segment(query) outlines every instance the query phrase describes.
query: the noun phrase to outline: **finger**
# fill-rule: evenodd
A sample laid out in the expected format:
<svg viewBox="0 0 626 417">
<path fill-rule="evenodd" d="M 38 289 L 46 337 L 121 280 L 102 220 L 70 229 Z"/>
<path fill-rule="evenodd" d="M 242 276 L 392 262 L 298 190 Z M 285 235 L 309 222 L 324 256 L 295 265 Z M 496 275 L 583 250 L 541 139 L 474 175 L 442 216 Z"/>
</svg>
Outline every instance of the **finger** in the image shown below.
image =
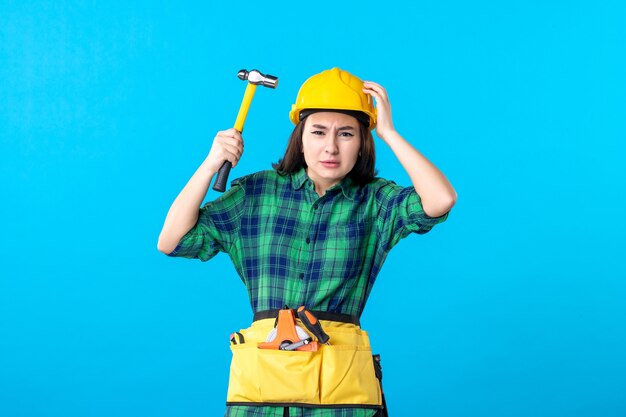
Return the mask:
<svg viewBox="0 0 626 417">
<path fill-rule="evenodd" d="M 381 92 L 377 90 L 367 89 L 363 89 L 364 94 L 368 94 L 373 97 L 380 101 L 388 102 L 390 100 L 389 99 L 386 94 L 384 94 Z"/>
<path fill-rule="evenodd" d="M 234 156 L 238 159 L 242 156 L 243 152 L 243 146 L 242 142 L 232 138 L 217 137 L 213 144 L 211 151 L 214 157 L 222 161 L 222 162 Z M 231 155 L 230 157 L 227 155 Z"/>
<path fill-rule="evenodd" d="M 226 136 L 233 137 L 241 137 L 241 133 L 237 130 L 234 128 L 230 128 L 225 130 L 220 132 L 220 133 L 224 133 Z"/>
<path fill-rule="evenodd" d="M 364 83 L 364 87 L 374 90 L 378 92 L 384 97 L 388 96 L 387 95 L 387 92 L 385 88 L 381 85 L 377 83 L 370 81 L 365 81 Z"/>
<path fill-rule="evenodd" d="M 383 86 L 375 82 L 369 81 L 364 81 L 364 86 L 366 86 L 369 88 L 373 88 L 377 89 L 382 90 L 384 91 L 385 89 Z"/>
<path fill-rule="evenodd" d="M 363 90 L 365 93 L 376 96 L 381 96 L 381 94 L 379 91 L 372 88 L 364 87 Z"/>
<path fill-rule="evenodd" d="M 228 144 L 234 146 L 239 146 L 243 147 L 243 142 L 242 138 L 235 138 L 228 136 L 220 135 L 215 138 L 215 140 L 219 143 L 224 144 Z"/>
<path fill-rule="evenodd" d="M 241 154 L 239 153 L 227 152 L 227 157 L 226 159 L 231 162 L 233 168 L 234 167 L 238 164 L 238 163 L 241 158 Z"/>
<path fill-rule="evenodd" d="M 376 100 L 376 104 L 383 104 L 386 102 L 384 97 L 377 91 L 372 89 L 365 89 L 364 87 L 363 92 L 371 96 Z"/>
<path fill-rule="evenodd" d="M 236 152 L 230 152 L 232 151 L 226 148 L 221 148 L 216 156 L 217 161 L 218 160 L 222 162 L 219 163 L 220 167 L 225 161 L 229 161 L 232 165 L 233 167 L 237 164 L 240 159 L 240 155 Z"/>
<path fill-rule="evenodd" d="M 220 137 L 221 138 L 227 138 L 239 140 L 243 140 L 243 139 L 240 132 L 233 128 L 222 131 L 218 131 L 216 135 L 216 138 Z"/>
<path fill-rule="evenodd" d="M 241 137 L 237 138 L 234 138 L 222 135 L 220 135 L 215 138 L 215 142 L 221 146 L 228 145 L 232 147 L 238 148 L 242 150 L 244 146 L 243 141 Z"/>
<path fill-rule="evenodd" d="M 222 149 L 226 149 L 234 153 L 243 153 L 243 141 L 232 138 L 219 136 L 214 140 L 213 148 L 214 146 L 218 152 Z"/>
<path fill-rule="evenodd" d="M 223 147 L 223 149 L 229 153 L 236 155 L 240 158 L 243 152 L 243 147 L 241 146 L 236 146 L 228 144 L 224 144 Z"/>
<path fill-rule="evenodd" d="M 240 142 L 243 140 L 241 136 L 242 135 L 234 134 L 231 132 L 224 131 L 222 132 L 218 132 L 218 133 L 215 138 L 218 139 L 218 138 L 223 140 L 230 141 Z"/>
<path fill-rule="evenodd" d="M 367 92 L 371 94 L 376 94 L 382 97 L 384 96 L 384 91 L 380 89 L 373 86 L 364 85 L 363 90 L 363 91 Z"/>
</svg>

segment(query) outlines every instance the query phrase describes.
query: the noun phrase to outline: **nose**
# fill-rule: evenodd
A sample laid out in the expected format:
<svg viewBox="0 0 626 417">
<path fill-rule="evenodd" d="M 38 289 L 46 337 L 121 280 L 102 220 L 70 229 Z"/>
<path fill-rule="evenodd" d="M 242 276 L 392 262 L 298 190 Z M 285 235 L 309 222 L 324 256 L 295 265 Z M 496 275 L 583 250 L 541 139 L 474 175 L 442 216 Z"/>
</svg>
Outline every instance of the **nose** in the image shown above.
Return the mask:
<svg viewBox="0 0 626 417">
<path fill-rule="evenodd" d="M 328 153 L 332 155 L 336 155 L 338 152 L 338 147 L 334 135 L 328 135 L 325 145 L 325 152 Z"/>
</svg>

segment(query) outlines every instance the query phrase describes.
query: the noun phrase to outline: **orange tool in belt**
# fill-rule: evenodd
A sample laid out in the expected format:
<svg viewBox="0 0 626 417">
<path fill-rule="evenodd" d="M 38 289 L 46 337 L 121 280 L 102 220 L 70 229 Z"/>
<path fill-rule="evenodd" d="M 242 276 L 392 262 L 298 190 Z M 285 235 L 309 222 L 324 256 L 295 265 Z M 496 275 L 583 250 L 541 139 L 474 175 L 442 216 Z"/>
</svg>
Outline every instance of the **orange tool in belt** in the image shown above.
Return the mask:
<svg viewBox="0 0 626 417">
<path fill-rule="evenodd" d="M 300 306 L 297 311 L 298 316 L 307 329 L 318 339 L 319 343 L 330 345 L 329 341 L 330 337 L 324 332 L 318 319 L 314 316 L 312 312 L 308 310 L 305 306 Z"/>
<path fill-rule="evenodd" d="M 291 350 L 304 351 L 317 351 L 318 347 L 318 343 L 311 338 L 303 329 L 296 325 L 294 312 L 290 309 L 280 309 L 275 327 L 268 336 L 267 341 L 258 344 L 258 348 L 263 349 Z"/>
</svg>

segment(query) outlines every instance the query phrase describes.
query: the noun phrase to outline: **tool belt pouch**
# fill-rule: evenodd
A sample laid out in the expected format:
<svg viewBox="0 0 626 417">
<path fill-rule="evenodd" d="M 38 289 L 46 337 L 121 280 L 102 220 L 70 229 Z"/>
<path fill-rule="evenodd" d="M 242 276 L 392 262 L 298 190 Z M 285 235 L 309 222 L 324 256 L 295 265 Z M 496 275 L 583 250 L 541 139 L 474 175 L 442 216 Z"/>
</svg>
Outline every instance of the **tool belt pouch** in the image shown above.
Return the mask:
<svg viewBox="0 0 626 417">
<path fill-rule="evenodd" d="M 327 321 L 320 321 L 323 327 L 330 337 L 330 345 L 320 345 L 316 352 L 259 349 L 256 344 L 263 342 L 273 327 L 274 319 L 255 321 L 251 327 L 240 331 L 245 336 L 245 343 L 231 346 L 232 355 L 227 401 L 227 405 L 295 405 L 308 406 L 325 405 L 343 407 L 350 406 L 380 408 L 382 402 L 380 384 L 375 373 L 371 349 L 367 332 L 352 324 Z"/>
</svg>

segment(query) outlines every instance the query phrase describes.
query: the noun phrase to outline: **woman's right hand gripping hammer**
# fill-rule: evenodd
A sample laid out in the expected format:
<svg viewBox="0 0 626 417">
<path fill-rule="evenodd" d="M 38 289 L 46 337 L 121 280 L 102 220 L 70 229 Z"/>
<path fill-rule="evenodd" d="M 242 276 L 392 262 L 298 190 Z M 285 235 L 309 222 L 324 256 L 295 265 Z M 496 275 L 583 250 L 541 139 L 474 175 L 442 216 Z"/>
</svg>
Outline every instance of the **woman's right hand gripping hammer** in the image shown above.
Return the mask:
<svg viewBox="0 0 626 417">
<path fill-rule="evenodd" d="M 215 137 L 209 153 L 204 162 L 203 163 L 204 167 L 213 175 L 217 172 L 225 161 L 229 161 L 234 168 L 240 159 L 244 148 L 243 139 L 240 132 L 233 128 L 231 128 L 226 130 L 218 132 Z"/>
</svg>

